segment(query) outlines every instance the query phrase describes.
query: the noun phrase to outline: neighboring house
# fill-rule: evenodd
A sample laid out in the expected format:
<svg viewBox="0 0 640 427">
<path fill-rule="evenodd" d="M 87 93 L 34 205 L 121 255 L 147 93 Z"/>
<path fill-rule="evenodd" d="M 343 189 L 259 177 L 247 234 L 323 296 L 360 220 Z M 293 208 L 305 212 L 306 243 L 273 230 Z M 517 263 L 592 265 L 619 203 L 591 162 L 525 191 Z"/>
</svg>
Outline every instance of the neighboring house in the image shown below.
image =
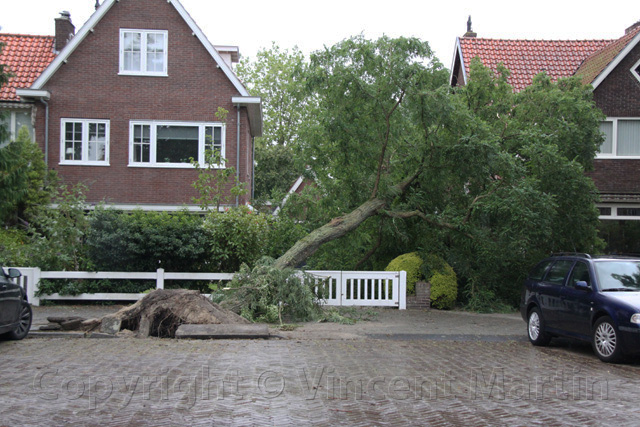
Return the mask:
<svg viewBox="0 0 640 427">
<path fill-rule="evenodd" d="M 640 21 L 625 30 L 623 37 L 616 40 L 580 40 L 560 41 L 538 40 L 506 40 L 478 38 L 468 22 L 467 33 L 462 37 L 457 38 L 450 78 L 451 86 L 463 85 L 467 82 L 470 62 L 474 57 L 479 57 L 483 64 L 495 70 L 499 62 L 512 72 L 508 80 L 516 92 L 530 85 L 533 77 L 540 72 L 546 72 L 554 81 L 562 77 L 579 76 L 585 84 L 592 84 L 595 102 L 608 118 L 600 125 L 605 139 L 594 162 L 594 171 L 590 173 L 600 193 L 601 201 L 598 205 L 601 219 L 640 220 Z"/>
<path fill-rule="evenodd" d="M 15 139 L 20 128 L 26 126 L 33 139 L 34 135 L 34 126 L 33 103 L 21 100 L 16 94 L 16 89 L 29 87 L 51 62 L 55 59 L 54 46 L 55 38 L 51 36 L 40 36 L 5 34 L 0 34 L 0 64 L 5 64 L 5 71 L 12 73 L 8 83 L 0 88 L 0 110 L 5 113 L 4 119 L 10 133 L 11 140 Z M 0 141 L 1 144 L 9 141 Z"/>
<path fill-rule="evenodd" d="M 92 204 L 103 202 L 122 209 L 141 208 L 151 210 L 197 209 L 192 200 L 196 193 L 192 186 L 198 175 L 190 162 L 190 157 L 204 164 L 205 148 L 220 149 L 228 167 L 236 167 L 237 179 L 247 185 L 248 195 L 229 198 L 229 204 L 248 204 L 253 180 L 253 138 L 262 133 L 261 99 L 250 95 L 232 69 L 232 63 L 238 61 L 239 53 L 235 46 L 213 46 L 178 0 L 105 0 L 77 33 L 66 11 L 56 21 L 56 37 L 1 35 L 7 44 L 5 52 L 16 51 L 27 58 L 24 62 L 7 62 L 14 75 L 27 74 L 26 78 L 14 79 L 1 94 L 4 108 L 13 103 L 29 114 L 35 139 L 42 148 L 49 168 L 55 169 L 66 184 L 83 183 L 88 186 L 87 201 Z M 214 116 L 220 106 L 229 112 L 223 122 Z M 42 60 L 34 61 L 36 52 L 42 52 Z M 13 43 L 22 38 L 27 42 Z"/>
</svg>

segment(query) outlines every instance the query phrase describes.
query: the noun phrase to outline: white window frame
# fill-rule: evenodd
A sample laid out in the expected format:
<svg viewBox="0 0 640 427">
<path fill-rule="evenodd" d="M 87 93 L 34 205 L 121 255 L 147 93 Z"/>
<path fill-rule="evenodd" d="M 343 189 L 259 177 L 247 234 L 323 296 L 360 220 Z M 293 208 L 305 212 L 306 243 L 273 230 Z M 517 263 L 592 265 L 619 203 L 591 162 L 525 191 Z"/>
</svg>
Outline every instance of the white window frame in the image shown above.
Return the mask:
<svg viewBox="0 0 640 427">
<path fill-rule="evenodd" d="M 61 119 L 60 134 L 60 165 L 71 165 L 94 166 L 110 166 L 109 160 L 110 144 L 110 120 L 96 119 L 85 119 L 63 118 Z M 82 123 L 82 160 L 65 160 L 65 128 L 67 123 Z M 105 124 L 105 159 L 100 161 L 91 161 L 87 160 L 89 156 L 89 148 L 88 144 L 89 140 L 89 124 Z"/>
<path fill-rule="evenodd" d="M 639 70 L 640 68 L 640 60 L 638 60 L 631 68 L 630 70 L 633 76 L 640 82 L 640 73 L 636 70 Z"/>
<path fill-rule="evenodd" d="M 221 154 L 222 158 L 226 158 L 226 124 L 219 122 L 198 122 L 166 121 L 132 120 L 129 125 L 129 167 L 164 168 L 179 168 L 192 169 L 195 167 L 190 163 L 173 163 L 157 162 L 157 128 L 160 126 L 171 126 L 198 127 L 199 132 L 198 149 L 198 159 L 194 159 L 201 165 L 205 165 L 205 147 L 206 143 L 205 132 L 205 127 L 217 127 L 221 129 Z M 134 161 L 134 125 L 146 126 L 150 126 L 150 149 L 149 162 L 138 162 Z M 217 164 L 211 166 L 218 169 L 225 169 L 225 164 Z"/>
<path fill-rule="evenodd" d="M 153 30 L 131 29 L 120 29 L 119 58 L 119 75 L 142 76 L 159 76 L 164 77 L 168 76 L 168 30 Z M 163 34 L 164 38 L 164 66 L 162 71 L 147 71 L 147 34 Z M 135 70 L 124 70 L 124 41 L 126 33 L 137 33 L 141 34 L 141 68 L 139 71 Z"/>
<path fill-rule="evenodd" d="M 624 156 L 617 155 L 617 146 L 618 124 L 618 120 L 625 120 L 640 121 L 640 117 L 607 117 L 603 122 L 612 122 L 612 153 L 603 153 L 597 152 L 596 157 L 598 159 L 640 159 L 640 154 L 636 155 L 632 155 Z"/>
<path fill-rule="evenodd" d="M 618 208 L 624 209 L 625 208 L 640 209 L 640 205 L 636 204 L 613 204 L 597 204 L 597 208 L 610 208 L 611 210 L 610 215 L 599 215 L 599 219 L 604 220 L 640 220 L 640 216 L 636 216 L 618 215 Z"/>
</svg>

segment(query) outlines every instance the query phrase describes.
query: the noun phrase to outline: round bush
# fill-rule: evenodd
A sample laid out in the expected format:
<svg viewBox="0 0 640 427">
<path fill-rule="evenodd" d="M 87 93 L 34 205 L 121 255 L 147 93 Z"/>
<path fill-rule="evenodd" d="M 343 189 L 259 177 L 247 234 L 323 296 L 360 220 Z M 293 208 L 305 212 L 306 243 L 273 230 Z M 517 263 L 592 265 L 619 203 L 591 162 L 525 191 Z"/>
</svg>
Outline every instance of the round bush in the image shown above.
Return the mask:
<svg viewBox="0 0 640 427">
<path fill-rule="evenodd" d="M 422 259 L 417 252 L 413 252 L 401 255 L 392 260 L 385 269 L 385 271 L 406 271 L 407 275 L 407 280 L 406 285 L 408 294 L 415 294 L 415 283 L 422 278 L 421 268 L 423 263 Z"/>
<path fill-rule="evenodd" d="M 449 309 L 453 308 L 457 298 L 458 289 L 457 288 L 457 277 L 451 266 L 443 260 L 443 268 L 433 273 L 429 280 L 431 284 L 431 306 L 440 309 Z"/>
</svg>

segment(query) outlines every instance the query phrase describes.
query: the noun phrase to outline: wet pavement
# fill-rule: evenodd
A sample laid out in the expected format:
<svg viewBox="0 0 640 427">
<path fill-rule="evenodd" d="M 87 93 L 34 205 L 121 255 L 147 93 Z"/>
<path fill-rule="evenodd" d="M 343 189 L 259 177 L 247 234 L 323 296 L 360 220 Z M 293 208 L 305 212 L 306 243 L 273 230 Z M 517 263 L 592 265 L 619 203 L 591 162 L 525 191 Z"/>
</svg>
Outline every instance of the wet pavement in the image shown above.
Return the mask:
<svg viewBox="0 0 640 427">
<path fill-rule="evenodd" d="M 146 425 L 273 425 L 442 425 L 487 426 L 637 425 L 640 393 L 640 364 L 607 365 L 598 361 L 588 345 L 559 340 L 546 348 L 535 348 L 523 339 L 526 324 L 518 315 L 479 315 L 455 312 L 381 310 L 377 320 L 354 325 L 306 324 L 292 332 L 277 332 L 280 338 L 268 340 L 227 340 L 211 341 L 121 338 L 105 340 L 57 338 L 32 338 L 18 342 L 0 341 L 0 426 L 37 425 L 57 426 L 70 424 L 111 426 Z M 36 310 L 36 319 L 42 319 L 43 312 Z"/>
</svg>

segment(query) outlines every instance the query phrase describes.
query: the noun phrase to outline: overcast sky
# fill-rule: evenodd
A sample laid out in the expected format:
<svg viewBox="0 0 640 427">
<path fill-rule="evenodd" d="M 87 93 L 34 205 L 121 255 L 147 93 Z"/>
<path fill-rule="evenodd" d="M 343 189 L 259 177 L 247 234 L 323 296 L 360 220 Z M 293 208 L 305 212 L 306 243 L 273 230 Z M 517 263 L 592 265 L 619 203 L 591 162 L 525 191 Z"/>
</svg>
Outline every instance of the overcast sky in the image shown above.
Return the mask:
<svg viewBox="0 0 640 427">
<path fill-rule="evenodd" d="M 472 15 L 473 29 L 479 37 L 549 39 L 608 39 L 620 37 L 626 28 L 640 19 L 640 0 L 611 0 L 604 2 L 593 2 L 590 8 L 586 2 L 540 0 L 528 2 L 493 0 L 422 1 L 406 0 L 387 1 L 361 0 L 326 0 L 318 2 L 299 0 L 246 0 L 240 1 L 180 0 L 213 44 L 239 46 L 242 55 L 252 57 L 261 48 L 270 46 L 273 40 L 282 48 L 297 46 L 307 53 L 333 44 L 347 37 L 362 33 L 369 38 L 376 38 L 384 34 L 391 36 L 415 36 L 429 42 L 436 55 L 446 67 L 450 67 L 456 37 L 465 33 L 467 17 Z M 2 33 L 41 34 L 53 34 L 55 19 L 63 9 L 71 12 L 72 21 L 78 30 L 94 11 L 95 0 L 2 0 L 0 24 Z"/>
</svg>

